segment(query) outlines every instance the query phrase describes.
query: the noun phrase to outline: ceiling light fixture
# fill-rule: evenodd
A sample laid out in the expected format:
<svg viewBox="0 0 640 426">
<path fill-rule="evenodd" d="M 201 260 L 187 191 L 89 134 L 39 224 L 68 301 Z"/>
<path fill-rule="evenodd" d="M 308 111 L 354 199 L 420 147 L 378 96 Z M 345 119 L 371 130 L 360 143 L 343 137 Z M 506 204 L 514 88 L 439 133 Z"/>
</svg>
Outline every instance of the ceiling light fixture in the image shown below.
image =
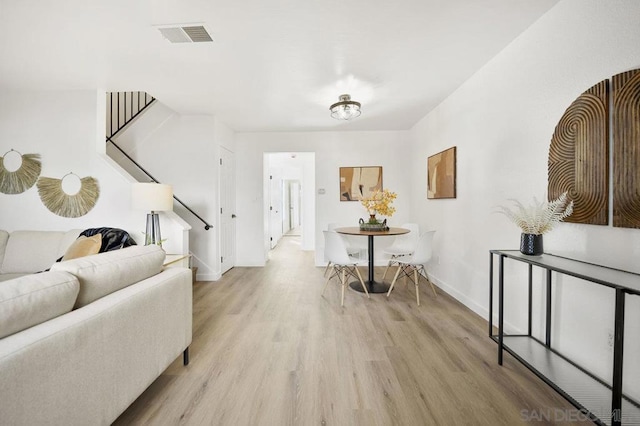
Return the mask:
<svg viewBox="0 0 640 426">
<path fill-rule="evenodd" d="M 339 102 L 335 103 L 330 107 L 331 115 L 334 118 L 340 120 L 350 120 L 357 117 L 361 115 L 361 104 L 358 102 L 352 101 L 350 95 L 344 94 L 339 97 Z"/>
</svg>

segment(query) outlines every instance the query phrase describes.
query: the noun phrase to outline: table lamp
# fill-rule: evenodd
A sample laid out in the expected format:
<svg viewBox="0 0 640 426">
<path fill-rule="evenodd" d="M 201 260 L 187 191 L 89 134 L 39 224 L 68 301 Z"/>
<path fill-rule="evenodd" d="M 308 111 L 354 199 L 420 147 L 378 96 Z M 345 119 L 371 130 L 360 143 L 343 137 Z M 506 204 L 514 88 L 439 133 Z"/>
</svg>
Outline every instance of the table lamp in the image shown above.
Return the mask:
<svg viewBox="0 0 640 426">
<path fill-rule="evenodd" d="M 170 211 L 173 207 L 173 191 L 170 185 L 155 183 L 134 183 L 132 187 L 132 205 L 134 209 L 150 211 L 147 215 L 145 241 L 145 245 L 155 244 L 162 245 L 158 211 Z"/>
</svg>

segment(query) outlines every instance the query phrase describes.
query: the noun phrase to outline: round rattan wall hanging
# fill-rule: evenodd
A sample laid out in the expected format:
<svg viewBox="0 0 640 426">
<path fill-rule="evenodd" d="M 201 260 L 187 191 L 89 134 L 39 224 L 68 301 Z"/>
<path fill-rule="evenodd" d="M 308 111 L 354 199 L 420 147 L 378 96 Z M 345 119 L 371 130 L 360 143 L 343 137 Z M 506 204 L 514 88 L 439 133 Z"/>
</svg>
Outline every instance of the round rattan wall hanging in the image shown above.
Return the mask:
<svg viewBox="0 0 640 426">
<path fill-rule="evenodd" d="M 37 185 L 40 198 L 45 207 L 53 213 L 59 216 L 70 218 L 74 218 L 82 216 L 88 213 L 95 205 L 99 196 L 99 188 L 98 181 L 92 177 L 87 177 L 81 178 L 71 172 L 59 179 L 44 177 L 38 179 Z M 70 194 L 66 192 L 63 187 L 63 180 L 75 177 L 79 182 L 79 188 L 76 193 Z"/>
<path fill-rule="evenodd" d="M 4 154 L 0 159 L 0 192 L 7 194 L 19 194 L 24 192 L 33 186 L 36 182 L 41 172 L 40 154 L 22 154 L 12 149 Z M 15 155 L 20 156 L 20 166 L 15 170 L 11 171 L 7 169 L 6 164 L 7 155 Z"/>
</svg>

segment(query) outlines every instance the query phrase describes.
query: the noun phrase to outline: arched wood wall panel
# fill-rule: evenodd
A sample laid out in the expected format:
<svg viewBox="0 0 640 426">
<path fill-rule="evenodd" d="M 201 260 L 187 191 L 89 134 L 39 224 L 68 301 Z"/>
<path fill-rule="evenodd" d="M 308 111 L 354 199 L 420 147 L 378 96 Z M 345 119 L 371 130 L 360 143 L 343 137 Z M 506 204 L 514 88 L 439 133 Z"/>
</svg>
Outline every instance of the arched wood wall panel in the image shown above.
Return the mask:
<svg viewBox="0 0 640 426">
<path fill-rule="evenodd" d="M 566 191 L 570 199 L 574 201 L 574 213 L 564 220 L 568 222 L 603 225 L 608 225 L 608 206 L 609 172 L 608 125 L 609 119 L 608 80 L 604 80 L 584 92 L 567 109 L 556 127 L 551 142 L 548 163 L 548 198 L 553 201 Z"/>
<path fill-rule="evenodd" d="M 613 225 L 617 227 L 640 228 L 640 70 L 634 70 L 613 76 L 612 80 L 613 92 L 613 184 Z"/>
</svg>

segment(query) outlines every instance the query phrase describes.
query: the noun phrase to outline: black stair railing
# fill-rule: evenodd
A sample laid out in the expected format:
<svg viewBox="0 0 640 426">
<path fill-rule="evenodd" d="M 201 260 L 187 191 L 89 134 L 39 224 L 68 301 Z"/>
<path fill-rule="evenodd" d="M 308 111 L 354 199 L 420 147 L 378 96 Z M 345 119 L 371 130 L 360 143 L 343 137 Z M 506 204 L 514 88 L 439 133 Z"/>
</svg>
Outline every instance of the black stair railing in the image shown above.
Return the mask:
<svg viewBox="0 0 640 426">
<path fill-rule="evenodd" d="M 112 139 L 156 100 L 145 92 L 112 92 L 107 95 L 108 109 L 108 119 L 110 122 L 107 130 L 106 143 L 110 143 L 134 165 L 152 181 L 156 183 L 161 183 L 120 147 Z M 209 230 L 212 226 L 176 196 L 174 194 L 173 199 L 184 207 L 188 211 L 205 225 L 204 229 Z M 114 98 L 116 102 L 116 106 L 114 108 Z M 119 109 L 122 105 L 124 110 Z M 114 123 L 114 112 L 116 116 Z"/>
<path fill-rule="evenodd" d="M 138 92 L 111 92 L 107 94 L 107 100 L 108 104 L 107 109 L 108 117 L 107 140 L 114 137 L 155 101 L 155 98 L 145 92 L 136 91 Z"/>
</svg>

